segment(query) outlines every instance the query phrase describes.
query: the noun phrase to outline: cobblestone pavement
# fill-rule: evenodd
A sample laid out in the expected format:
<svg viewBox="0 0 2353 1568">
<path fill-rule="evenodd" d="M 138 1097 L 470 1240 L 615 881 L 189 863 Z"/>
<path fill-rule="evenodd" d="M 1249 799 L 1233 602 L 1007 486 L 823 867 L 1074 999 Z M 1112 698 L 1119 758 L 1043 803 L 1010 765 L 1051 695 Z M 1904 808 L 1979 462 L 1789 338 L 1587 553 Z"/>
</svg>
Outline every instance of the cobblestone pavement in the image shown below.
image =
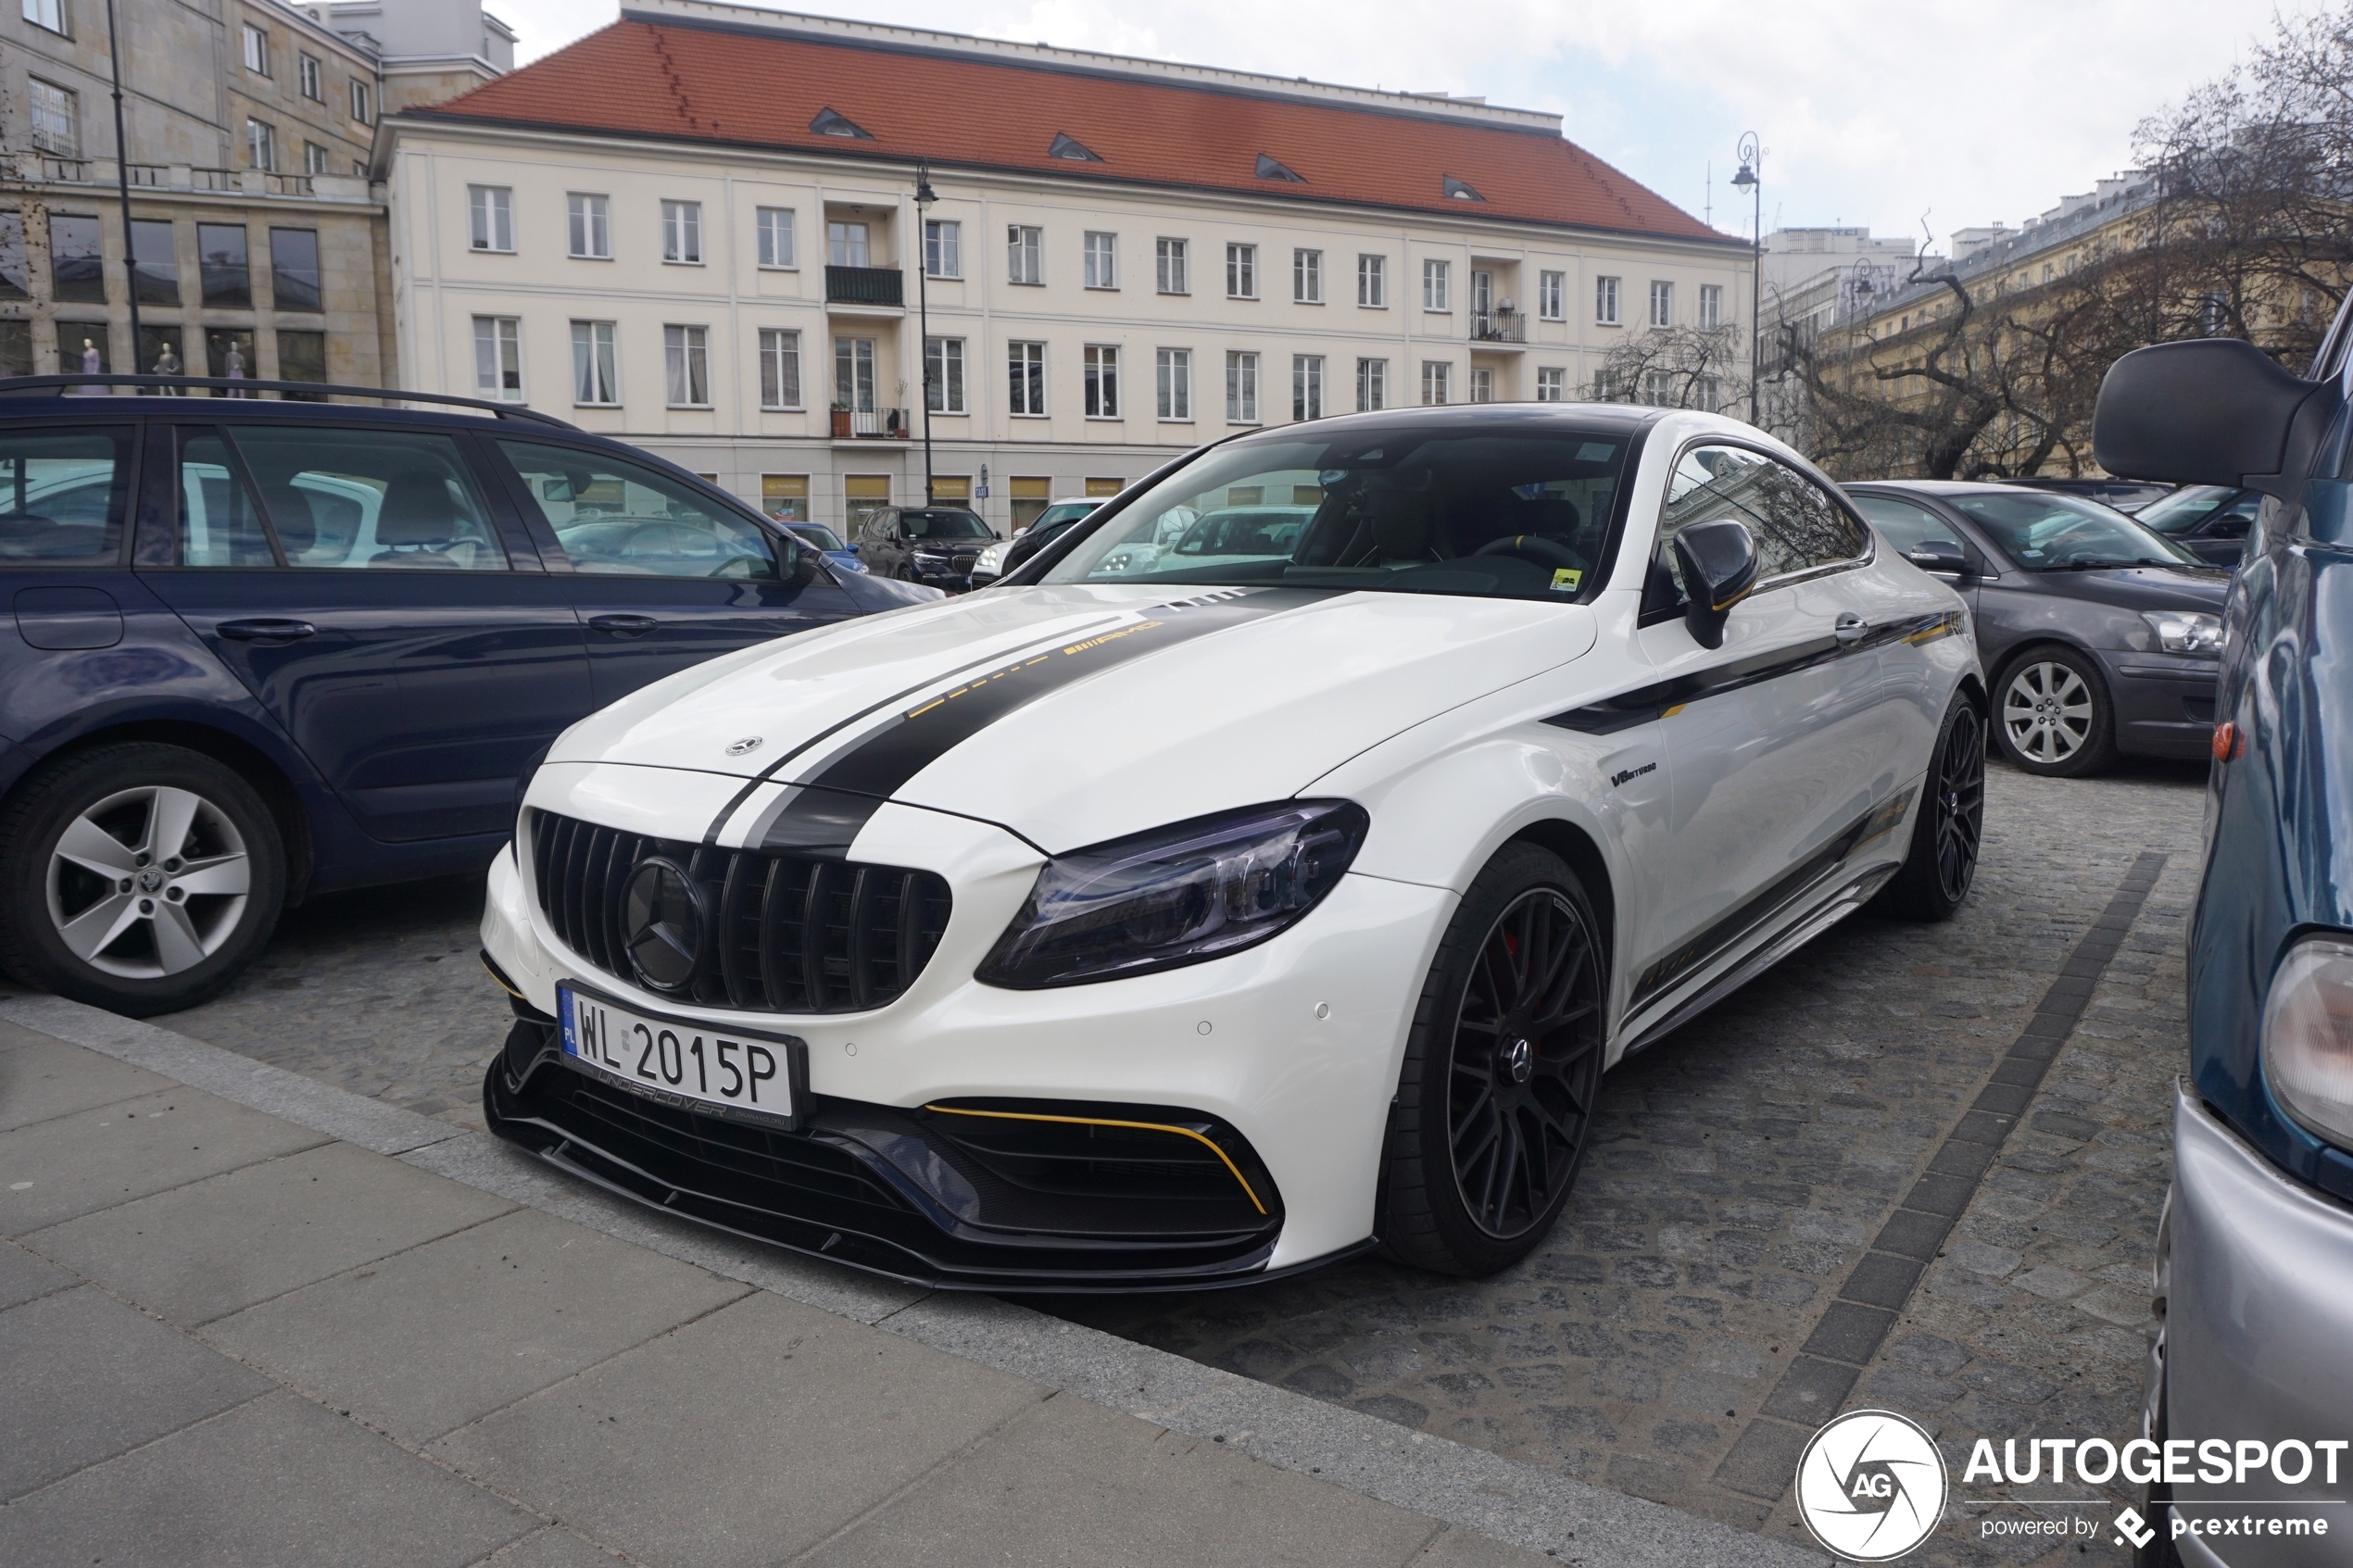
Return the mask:
<svg viewBox="0 0 2353 1568">
<path fill-rule="evenodd" d="M 1366 1261 L 1252 1290 L 1058 1304 L 1064 1316 L 1448 1437 L 1776 1536 L 1800 1532 L 1793 1511 L 1722 1485 L 1717 1472 L 1913 1178 L 1968 1106 L 2139 853 L 2169 856 L 2162 876 L 2028 1111 L 1843 1405 L 1890 1407 L 1922 1421 L 1948 1451 L 1957 1500 L 1942 1537 L 1916 1560 L 1955 1563 L 2120 1560 L 2106 1529 L 2055 1549 L 2007 1537 L 1981 1544 L 1981 1520 L 2036 1512 L 1985 1506 L 1992 1490 L 1957 1484 L 1975 1436 L 2124 1436 L 2137 1416 L 2150 1243 L 2169 1173 L 2166 1086 L 2183 1062 L 2182 927 L 2196 881 L 2203 768 L 2142 766 L 2096 782 L 2038 781 L 1996 767 L 1990 777 L 1986 856 L 1971 902 L 1952 923 L 1928 928 L 1855 917 L 1607 1080 L 1600 1140 L 1559 1229 L 1526 1264 L 1494 1279 L 1465 1283 Z M 220 999 L 157 1022 L 185 1034 L 418 1111 L 479 1127 L 479 1074 L 508 1026 L 503 997 L 476 964 L 479 877 L 325 897 L 292 913 L 264 960 Z"/>
</svg>

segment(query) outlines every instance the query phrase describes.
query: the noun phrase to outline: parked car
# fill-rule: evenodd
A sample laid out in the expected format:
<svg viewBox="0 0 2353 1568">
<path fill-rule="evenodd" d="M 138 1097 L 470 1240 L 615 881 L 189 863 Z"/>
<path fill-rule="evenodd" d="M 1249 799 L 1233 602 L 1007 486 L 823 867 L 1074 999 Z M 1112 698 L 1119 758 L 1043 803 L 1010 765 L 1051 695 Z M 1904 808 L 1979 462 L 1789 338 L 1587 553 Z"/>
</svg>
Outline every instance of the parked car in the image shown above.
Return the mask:
<svg viewBox="0 0 2353 1568">
<path fill-rule="evenodd" d="M 786 530 L 810 546 L 819 551 L 830 565 L 847 572 L 863 572 L 868 569 L 850 546 L 829 527 L 812 522 L 788 522 L 784 524 Z"/>
<path fill-rule="evenodd" d="M 2164 497 L 2173 489 L 2170 485 L 2111 478 L 2098 479 L 2033 476 L 1995 482 L 2071 495 L 2096 501 L 2131 515 Z"/>
<path fill-rule="evenodd" d="M 1101 503 L 1100 498 L 1059 501 L 1049 505 L 1029 525 L 1016 530 L 1012 538 L 984 546 L 977 558 L 972 574 L 975 587 L 989 585 L 1062 535 L 1071 525 L 1091 514 Z"/>
<path fill-rule="evenodd" d="M 854 547 L 869 571 L 886 577 L 932 585 L 952 593 L 968 591 L 980 550 L 998 537 L 976 513 L 962 508 L 877 508 L 861 529 Z"/>
<path fill-rule="evenodd" d="M 482 413 L 271 400 L 57 396 L 84 377 L 13 380 L 0 398 L 0 566 L 11 601 L 0 638 L 0 962 L 16 980 L 137 1016 L 187 1006 L 219 990 L 264 946 L 284 907 L 318 892 L 478 869 L 511 834 L 519 780 L 564 726 L 655 679 L 752 643 L 936 596 L 842 575 L 748 508 L 659 458 L 520 408 L 398 394 Z"/>
<path fill-rule="evenodd" d="M 2211 737 L 2223 601 L 2230 575 L 2111 508 L 2068 494 L 1987 483 L 1892 480 L 1852 484 L 1846 490 L 1862 513 L 1917 564 L 1945 578 L 1971 607 L 1980 654 L 1995 706 L 1994 734 L 2006 758 L 2027 772 L 2078 777 L 2106 770 L 2120 754 L 2189 759 L 2203 756 Z"/>
<path fill-rule="evenodd" d="M 1876 896 L 1899 915 L 1944 919 L 1969 895 L 1982 827 L 1984 695 L 1962 600 L 1886 547 L 1818 470 L 1744 423 L 1699 412 L 1536 404 L 1416 408 L 1291 425 L 1206 447 L 1126 495 L 988 593 L 895 617 L 885 658 L 843 629 L 682 673 L 568 730 L 529 786 L 518 855 L 496 862 L 483 933 L 522 1012 L 484 1087 L 492 1129 L 565 1171 L 674 1212 L 881 1273 L 962 1287 L 1014 1290 L 1202 1286 L 1263 1279 L 1374 1248 L 1438 1272 L 1487 1273 L 1527 1255 L 1559 1215 L 1592 1135 L 1600 1076 Z M 1318 496 L 1302 526 L 1258 522 L 1138 577 L 1106 569 L 1183 512 L 1187 538 L 1239 490 Z"/>
<path fill-rule="evenodd" d="M 1161 529 L 1155 537 L 1127 541 L 1105 558 L 1101 571 L 1111 576 L 1139 576 L 1175 568 L 1198 569 L 1229 559 L 1249 559 L 1287 553 L 1291 543 L 1315 513 L 1315 507 L 1228 506 L 1202 512 L 1175 532 Z"/>
<path fill-rule="evenodd" d="M 2314 1463 L 2292 1481 L 2293 1451 L 2344 1438 L 2353 1393 L 2353 673 L 2339 650 L 2353 640 L 2353 463 L 2347 457 L 2343 384 L 2353 328 L 2353 304 L 2341 309 L 2307 381 L 2245 342 L 2214 338 L 2139 350 L 2111 368 L 2097 403 L 2094 443 L 2104 468 L 2267 496 L 2230 593 L 2208 809 L 2208 850 L 2188 937 L 2189 1065 L 2173 1101 L 2173 1179 L 2156 1244 L 2156 1328 L 2143 1436 L 2171 1448 L 2278 1450 L 2278 1461 L 2183 1488 L 2153 1485 L 2145 1510 L 2158 1534 L 2139 1556 L 2143 1567 L 2309 1568 L 2353 1563 L 2345 1512 L 2353 1474 Z M 2185 1521 L 2246 1513 L 2284 1531 L 2176 1537 Z"/>
<path fill-rule="evenodd" d="M 2137 521 L 2213 564 L 2235 568 L 2243 557 L 2246 538 L 2264 499 L 2257 490 L 2212 485 L 2186 485 L 2178 488 L 2133 514 Z"/>
</svg>

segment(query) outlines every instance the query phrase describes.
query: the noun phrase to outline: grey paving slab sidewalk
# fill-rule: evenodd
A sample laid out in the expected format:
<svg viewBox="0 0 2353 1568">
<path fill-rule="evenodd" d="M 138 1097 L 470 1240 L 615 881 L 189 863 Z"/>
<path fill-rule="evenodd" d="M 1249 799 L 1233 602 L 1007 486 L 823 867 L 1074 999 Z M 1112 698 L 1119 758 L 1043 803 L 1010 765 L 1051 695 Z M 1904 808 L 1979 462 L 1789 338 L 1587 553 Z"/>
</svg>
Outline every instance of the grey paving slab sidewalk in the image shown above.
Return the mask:
<svg viewBox="0 0 2353 1568">
<path fill-rule="evenodd" d="M 156 1028 L 44 997 L 0 1006 L 0 1562 L 36 1566 L 359 1564 L 579 1568 L 587 1564 L 1319 1564 L 1489 1568 L 1561 1561 L 1722 1568 L 1819 1562 L 1784 1545 L 1418 1434 L 997 1301 L 927 1297 L 730 1242 L 562 1184 L 477 1133 L 353 1096 Z"/>
</svg>

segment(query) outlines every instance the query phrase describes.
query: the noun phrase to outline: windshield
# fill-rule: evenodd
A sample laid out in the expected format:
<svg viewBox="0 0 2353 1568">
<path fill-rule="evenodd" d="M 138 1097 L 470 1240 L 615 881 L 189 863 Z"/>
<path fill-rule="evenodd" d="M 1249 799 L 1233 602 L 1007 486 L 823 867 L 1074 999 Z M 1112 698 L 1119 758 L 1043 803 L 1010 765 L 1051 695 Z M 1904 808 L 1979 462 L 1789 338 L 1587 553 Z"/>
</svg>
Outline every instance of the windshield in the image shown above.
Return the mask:
<svg viewBox="0 0 2353 1568">
<path fill-rule="evenodd" d="M 1041 582 L 1292 585 L 1572 601 L 1593 588 L 1629 443 L 1622 429 L 1582 428 L 1549 415 L 1538 420 L 1442 426 L 1353 422 L 1320 440 L 1288 432 L 1214 448 L 1144 493 L 1048 571 Z"/>
<path fill-rule="evenodd" d="M 1030 526 L 1032 531 L 1040 531 L 1078 520 L 1089 514 L 1101 502 L 1089 500 L 1084 501 L 1056 503 L 1047 508 Z"/>
<path fill-rule="evenodd" d="M 959 510 L 934 510 L 930 511 L 908 511 L 901 514 L 900 522 L 907 537 L 913 539 L 955 540 L 993 538 L 994 534 L 975 513 Z"/>
<path fill-rule="evenodd" d="M 2082 570 L 2147 565 L 2205 565 L 2199 558 L 2108 507 L 2059 493 L 2021 490 L 2014 494 L 1969 494 L 1944 497 L 1984 529 L 2001 551 L 2021 569 L 2036 571 Z"/>
<path fill-rule="evenodd" d="M 2188 532 L 2239 493 L 2231 487 L 2211 485 L 2186 485 L 2157 500 L 2134 514 L 2134 521 L 2159 533 L 2168 534 Z"/>
<path fill-rule="evenodd" d="M 849 548 L 839 536 L 824 525 L 810 523 L 790 524 L 790 531 L 820 551 L 836 552 Z"/>
</svg>

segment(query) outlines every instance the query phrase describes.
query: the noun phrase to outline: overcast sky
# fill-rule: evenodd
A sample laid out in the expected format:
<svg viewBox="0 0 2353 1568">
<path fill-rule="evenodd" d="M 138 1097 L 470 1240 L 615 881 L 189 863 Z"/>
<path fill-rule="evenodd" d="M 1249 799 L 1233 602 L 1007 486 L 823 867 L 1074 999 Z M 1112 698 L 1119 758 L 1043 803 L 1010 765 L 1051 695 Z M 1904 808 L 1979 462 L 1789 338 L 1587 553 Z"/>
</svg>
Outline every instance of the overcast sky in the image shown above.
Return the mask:
<svg viewBox="0 0 2353 1568">
<path fill-rule="evenodd" d="M 1715 222 L 1745 234 L 1749 210 L 1726 189 L 1740 133 L 1754 129 L 1765 144 L 1764 227 L 1864 223 L 1879 233 L 1935 234 L 1999 220 L 2016 225 L 2128 163 L 2134 124 L 2222 69 L 2271 29 L 2274 0 L 1485 0 L 1458 7 L 1390 0 L 1160 0 L 1130 8 L 1096 0 L 803 0 L 800 10 L 1359 85 L 1485 94 L 1491 102 L 1562 113 L 1566 134 L 1695 214 L 1707 205 L 1712 164 Z M 617 16 L 616 0 L 490 0 L 490 9 L 518 30 L 523 58 L 549 52 Z M 2315 0 L 2279 0 L 2278 11 L 2303 15 Z"/>
</svg>

